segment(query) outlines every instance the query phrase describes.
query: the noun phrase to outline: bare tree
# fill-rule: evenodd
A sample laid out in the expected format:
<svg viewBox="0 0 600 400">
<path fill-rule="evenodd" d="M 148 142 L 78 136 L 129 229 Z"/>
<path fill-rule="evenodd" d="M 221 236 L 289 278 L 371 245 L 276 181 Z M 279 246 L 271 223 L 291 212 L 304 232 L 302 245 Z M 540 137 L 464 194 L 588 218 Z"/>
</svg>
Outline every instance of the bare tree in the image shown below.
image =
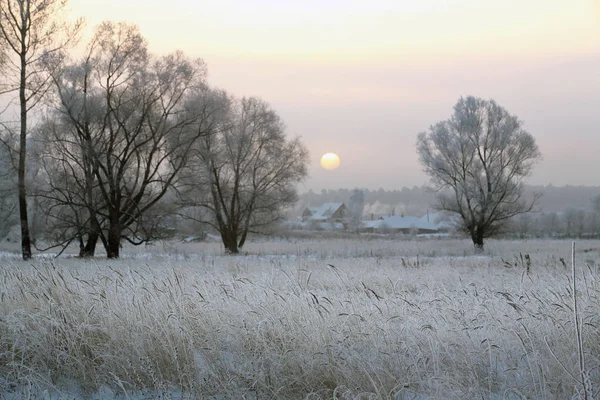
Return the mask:
<svg viewBox="0 0 600 400">
<path fill-rule="evenodd" d="M 47 88 L 47 80 L 37 66 L 40 57 L 63 49 L 74 41 L 81 26 L 81 20 L 74 25 L 70 25 L 60 19 L 60 14 L 67 2 L 63 0 L 0 0 L 0 38 L 3 52 L 12 56 L 7 56 L 3 65 L 6 78 L 2 89 L 3 93 L 19 91 L 20 119 L 18 161 L 18 195 L 21 232 L 22 258 L 26 260 L 31 258 L 31 242 L 27 209 L 27 195 L 25 178 L 28 126 L 28 113 L 42 98 Z"/>
<path fill-rule="evenodd" d="M 541 157 L 533 136 L 523 129 L 522 122 L 492 100 L 488 101 L 470 96 L 457 101 L 451 118 L 431 126 L 429 130 L 418 135 L 417 148 L 420 161 L 438 191 L 447 188 L 451 189 L 452 195 L 439 194 L 436 208 L 459 215 L 462 221 L 462 227 L 470 236 L 477 250 L 483 250 L 484 239 L 497 234 L 512 217 L 532 210 L 539 196 L 529 200 L 524 197 L 523 179 L 530 174 L 533 166 Z"/>
<path fill-rule="evenodd" d="M 62 149 L 46 156 L 51 185 L 48 197 L 65 207 L 76 207 L 70 215 L 73 226 L 71 237 L 81 237 L 82 233 L 87 232 L 87 240 L 82 255 L 91 255 L 98 237 L 106 248 L 108 258 L 119 258 L 122 239 L 138 245 L 150 239 L 157 226 L 144 217 L 163 197 L 176 182 L 182 169 L 186 164 L 195 141 L 205 134 L 204 115 L 196 109 L 198 97 L 207 90 L 205 85 L 206 69 L 202 60 L 189 60 L 181 52 L 157 58 L 148 53 L 146 43 L 135 25 L 106 23 L 99 27 L 89 47 L 88 55 L 81 63 L 65 66 L 61 57 L 49 57 L 45 64 L 54 84 L 57 107 L 52 117 L 58 120 L 57 124 L 48 124 L 45 134 Z M 70 176 L 61 182 L 61 175 Z"/>
<path fill-rule="evenodd" d="M 14 165 L 15 161 L 10 138 L 0 138 L 0 221 L 3 221 L 0 225 L 0 239 L 2 239 L 8 234 L 12 227 L 18 223 L 17 210 L 18 206 L 16 184 L 14 173 L 15 170 Z"/>
<path fill-rule="evenodd" d="M 208 223 L 220 233 L 225 249 L 232 253 L 238 253 L 245 243 L 249 233 L 266 233 L 271 225 L 280 219 L 286 206 L 293 204 L 297 199 L 296 184 L 307 175 L 308 152 L 298 137 L 290 140 L 286 137 L 284 125 L 277 113 L 265 102 L 256 98 L 245 98 L 239 101 L 228 99 L 222 96 L 222 103 L 228 104 L 220 109 L 228 111 L 220 114 L 220 122 L 213 125 L 213 133 L 203 137 L 198 143 L 194 154 L 195 162 L 190 165 L 196 176 L 193 186 L 196 190 L 205 191 L 209 194 L 205 196 L 188 196 L 195 191 L 188 192 L 187 204 L 203 206 L 209 210 L 212 218 Z"/>
<path fill-rule="evenodd" d="M 593 232 L 596 237 L 600 237 L 600 194 L 595 196 L 594 196 L 591 201 L 592 205 L 592 212 L 596 215 L 592 224 L 593 228 Z"/>
<path fill-rule="evenodd" d="M 600 234 L 600 214 L 597 213 L 593 211 L 588 214 L 588 216 L 586 219 L 587 227 L 586 229 L 588 233 L 589 231 L 590 237 L 596 237 L 596 238 L 600 237 L 599 232 Z"/>
<path fill-rule="evenodd" d="M 530 213 L 524 213 L 519 215 L 512 219 L 513 229 L 520 239 L 524 239 L 533 234 L 534 233 L 535 225 L 534 227 L 535 222 Z"/>
<path fill-rule="evenodd" d="M 42 198 L 41 205 L 46 217 L 46 229 L 45 236 L 49 239 L 51 244 L 43 250 L 59 246 L 65 247 L 75 240 L 79 241 L 80 257 L 90 257 L 94 256 L 98 240 L 103 239 L 102 230 L 103 221 L 98 213 L 105 208 L 98 182 L 94 175 L 93 153 L 89 147 L 92 142 L 92 135 L 96 136 L 100 114 L 93 118 L 88 114 L 79 125 L 68 119 L 69 113 L 61 113 L 59 108 L 43 119 L 35 133 L 36 140 L 41 144 L 41 167 L 44 176 L 43 183 L 38 185 L 37 199 Z M 73 107 L 70 112 L 75 113 Z"/>
<path fill-rule="evenodd" d="M 563 212 L 563 217 L 565 224 L 565 232 L 567 236 L 572 237 L 576 237 L 581 238 L 585 232 L 586 224 L 586 211 L 581 209 L 572 208 L 568 208 Z"/>
<path fill-rule="evenodd" d="M 541 218 L 541 222 L 543 233 L 547 236 L 551 238 L 560 235 L 561 229 L 561 221 L 559 217 L 556 212 L 552 212 L 548 213 L 544 213 Z"/>
<path fill-rule="evenodd" d="M 591 203 L 592 209 L 595 213 L 600 214 L 600 194 L 598 194 L 591 199 Z"/>
</svg>

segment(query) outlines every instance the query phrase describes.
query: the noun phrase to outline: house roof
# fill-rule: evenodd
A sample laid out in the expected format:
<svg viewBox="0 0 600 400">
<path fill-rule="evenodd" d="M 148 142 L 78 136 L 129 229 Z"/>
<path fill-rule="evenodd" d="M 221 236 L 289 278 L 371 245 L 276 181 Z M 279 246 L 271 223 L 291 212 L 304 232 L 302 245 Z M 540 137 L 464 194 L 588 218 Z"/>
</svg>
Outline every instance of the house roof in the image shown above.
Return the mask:
<svg viewBox="0 0 600 400">
<path fill-rule="evenodd" d="M 439 212 L 435 212 L 433 213 L 428 213 L 421 217 L 422 220 L 429 222 L 435 225 L 439 229 L 451 229 L 454 225 L 451 218 Z"/>
<path fill-rule="evenodd" d="M 327 220 L 345 204 L 343 203 L 335 203 L 325 203 L 318 207 L 307 207 L 311 212 L 310 219 L 315 220 Z"/>
<path fill-rule="evenodd" d="M 438 229 L 437 224 L 428 221 L 418 217 L 412 216 L 383 216 L 382 219 L 384 224 L 389 227 L 393 229 L 409 229 L 413 228 L 425 230 L 437 231 Z"/>
<path fill-rule="evenodd" d="M 377 220 L 372 220 L 362 221 L 361 225 L 362 225 L 363 228 L 370 229 L 379 229 L 383 223 L 383 220 L 379 219 Z"/>
<path fill-rule="evenodd" d="M 436 227 L 436 229 L 440 229 L 447 228 L 448 226 L 448 222 L 443 219 L 443 215 L 440 213 L 436 212 L 432 212 L 432 213 L 429 212 L 420 217 L 420 220 L 427 224 L 430 224 Z"/>
</svg>

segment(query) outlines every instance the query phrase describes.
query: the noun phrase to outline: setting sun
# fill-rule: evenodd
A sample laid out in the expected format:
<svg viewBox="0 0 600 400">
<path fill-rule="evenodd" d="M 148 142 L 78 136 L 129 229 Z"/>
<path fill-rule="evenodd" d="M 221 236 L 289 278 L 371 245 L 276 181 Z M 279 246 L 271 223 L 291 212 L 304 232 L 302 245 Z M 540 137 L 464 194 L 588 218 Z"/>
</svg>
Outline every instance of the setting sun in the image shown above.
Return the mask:
<svg viewBox="0 0 600 400">
<path fill-rule="evenodd" d="M 321 161 L 320 160 L 321 165 L 324 169 L 331 170 L 338 168 L 340 164 L 340 159 L 338 155 L 334 153 L 327 153 L 322 156 Z"/>
</svg>

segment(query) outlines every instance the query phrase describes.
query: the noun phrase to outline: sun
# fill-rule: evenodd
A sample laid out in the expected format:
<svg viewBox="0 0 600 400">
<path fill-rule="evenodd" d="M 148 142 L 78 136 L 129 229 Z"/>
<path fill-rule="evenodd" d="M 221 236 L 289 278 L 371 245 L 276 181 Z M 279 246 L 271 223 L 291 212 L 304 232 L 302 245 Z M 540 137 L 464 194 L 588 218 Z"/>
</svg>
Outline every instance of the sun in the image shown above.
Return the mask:
<svg viewBox="0 0 600 400">
<path fill-rule="evenodd" d="M 338 168 L 340 164 L 340 159 L 338 155 L 332 152 L 324 154 L 321 158 L 320 163 L 323 168 L 327 170 L 332 170 Z"/>
</svg>

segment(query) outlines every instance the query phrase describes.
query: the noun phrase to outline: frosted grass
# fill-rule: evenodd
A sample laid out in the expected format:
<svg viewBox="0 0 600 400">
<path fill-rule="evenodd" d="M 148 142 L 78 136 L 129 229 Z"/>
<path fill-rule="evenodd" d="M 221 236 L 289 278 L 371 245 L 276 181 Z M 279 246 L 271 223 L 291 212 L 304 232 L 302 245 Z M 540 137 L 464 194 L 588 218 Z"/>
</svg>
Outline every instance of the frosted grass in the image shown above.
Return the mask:
<svg viewBox="0 0 600 400">
<path fill-rule="evenodd" d="M 210 244 L 145 249 L 121 260 L 38 259 L 28 263 L 5 259 L 0 269 L 0 393 L 7 398 L 51 398 L 259 398 L 373 398 L 377 399 L 434 398 L 582 398 L 569 276 L 570 242 L 552 241 L 509 242 L 489 241 L 485 256 L 472 256 L 468 241 L 418 240 L 405 242 L 338 240 L 317 242 L 268 242 L 249 245 L 245 256 L 225 256 Z M 579 243 L 579 310 L 583 323 L 584 347 L 590 382 L 597 396 L 600 379 L 600 243 L 592 241 Z M 529 266 L 522 256 L 530 255 Z"/>
</svg>

